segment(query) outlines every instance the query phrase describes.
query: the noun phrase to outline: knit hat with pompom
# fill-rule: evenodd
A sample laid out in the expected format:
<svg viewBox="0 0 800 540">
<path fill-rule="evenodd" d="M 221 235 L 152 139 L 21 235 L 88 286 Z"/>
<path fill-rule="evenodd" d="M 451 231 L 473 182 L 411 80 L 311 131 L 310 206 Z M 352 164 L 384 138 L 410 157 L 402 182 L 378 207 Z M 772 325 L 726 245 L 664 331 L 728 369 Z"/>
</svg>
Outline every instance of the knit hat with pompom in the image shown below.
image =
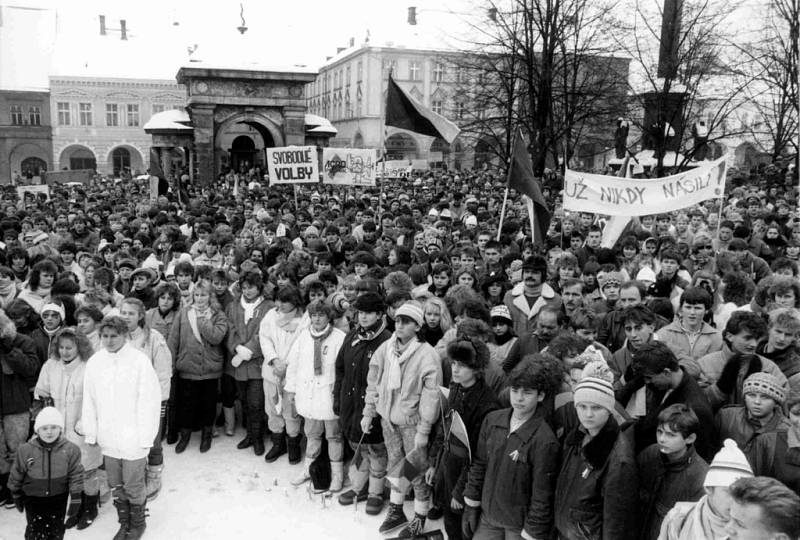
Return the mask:
<svg viewBox="0 0 800 540">
<path fill-rule="evenodd" d="M 593 403 L 614 412 L 616 403 L 612 384 L 613 380 L 613 375 L 606 363 L 601 361 L 596 361 L 590 363 L 584 368 L 581 379 L 575 387 L 573 394 L 573 400 L 575 404 L 583 402 Z"/>
</svg>

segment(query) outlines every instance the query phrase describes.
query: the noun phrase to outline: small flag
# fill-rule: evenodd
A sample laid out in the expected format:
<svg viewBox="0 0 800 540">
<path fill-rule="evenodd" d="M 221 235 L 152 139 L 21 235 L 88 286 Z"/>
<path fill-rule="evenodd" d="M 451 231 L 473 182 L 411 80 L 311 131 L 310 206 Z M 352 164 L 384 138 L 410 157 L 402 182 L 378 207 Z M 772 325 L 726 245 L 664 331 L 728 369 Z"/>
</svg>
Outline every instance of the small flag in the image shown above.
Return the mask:
<svg viewBox="0 0 800 540">
<path fill-rule="evenodd" d="M 391 481 L 394 479 L 405 479 L 410 482 L 422 473 L 423 463 L 428 448 L 415 448 L 405 456 L 395 468 L 387 474 L 387 478 Z"/>
<path fill-rule="evenodd" d="M 534 175 L 533 165 L 520 129 L 518 127 L 515 133 L 510 166 L 508 172 L 508 187 L 515 189 L 529 198 L 530 202 L 526 201 L 532 220 L 532 231 L 534 245 L 544 245 L 545 236 L 549 227 L 551 216 L 541 191 L 541 187 Z"/>
<path fill-rule="evenodd" d="M 469 439 L 466 427 L 461 416 L 457 411 L 453 410 L 452 414 L 450 432 L 450 444 L 452 445 L 454 441 L 463 445 L 466 449 L 466 454 L 470 462 L 472 461 Z"/>
<path fill-rule="evenodd" d="M 385 125 L 399 128 L 421 134 L 444 139 L 448 144 L 452 144 L 460 132 L 457 125 L 426 107 L 404 91 L 394 80 L 390 72 L 388 80 L 385 120 Z"/>
</svg>

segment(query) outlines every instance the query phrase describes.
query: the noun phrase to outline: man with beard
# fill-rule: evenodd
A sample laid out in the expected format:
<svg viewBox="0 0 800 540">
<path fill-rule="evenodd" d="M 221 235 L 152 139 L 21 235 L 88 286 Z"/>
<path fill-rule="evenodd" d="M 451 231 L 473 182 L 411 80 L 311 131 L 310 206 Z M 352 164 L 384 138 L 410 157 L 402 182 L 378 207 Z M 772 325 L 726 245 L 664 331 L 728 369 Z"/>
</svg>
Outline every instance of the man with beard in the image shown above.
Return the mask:
<svg viewBox="0 0 800 540">
<path fill-rule="evenodd" d="M 522 282 L 516 285 L 505 296 L 503 302 L 507 306 L 512 317 L 514 331 L 519 336 L 524 336 L 530 333 L 535 327 L 537 317 L 544 306 L 549 304 L 560 308 L 561 299 L 549 285 L 544 282 L 547 274 L 547 262 L 542 256 L 530 256 L 524 260 L 522 270 Z"/>
<path fill-rule="evenodd" d="M 713 415 L 706 396 L 693 377 L 680 365 L 677 357 L 665 343 L 654 341 L 641 346 L 634 356 L 633 370 L 636 375 L 641 376 L 647 388 L 646 405 L 646 413 L 635 425 L 635 437 L 637 453 L 656 441 L 659 413 L 671 404 L 682 403 L 690 407 L 698 417 L 699 423 L 698 436 L 695 446 L 698 454 L 708 461 L 713 455 L 710 435 L 713 431 Z"/>
</svg>

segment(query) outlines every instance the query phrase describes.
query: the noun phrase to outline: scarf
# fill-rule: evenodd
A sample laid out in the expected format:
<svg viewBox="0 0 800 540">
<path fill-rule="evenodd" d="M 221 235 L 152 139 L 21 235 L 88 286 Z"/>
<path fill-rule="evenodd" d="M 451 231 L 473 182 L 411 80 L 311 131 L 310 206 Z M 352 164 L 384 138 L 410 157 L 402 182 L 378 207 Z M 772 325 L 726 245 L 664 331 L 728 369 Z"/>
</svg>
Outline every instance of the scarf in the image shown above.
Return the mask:
<svg viewBox="0 0 800 540">
<path fill-rule="evenodd" d="M 253 317 L 255 311 L 262 301 L 262 297 L 258 297 L 252 302 L 247 302 L 242 294 L 240 298 L 240 304 L 243 310 L 244 314 L 244 322 L 246 326 Z"/>
<path fill-rule="evenodd" d="M 417 349 L 420 344 L 419 340 L 414 338 L 410 339 L 406 344 L 401 344 L 394 334 L 388 347 L 388 366 L 386 370 L 388 374 L 387 385 L 387 389 L 391 391 L 399 389 L 402 383 L 402 363 Z M 411 345 L 416 342 L 416 346 Z"/>
<path fill-rule="evenodd" d="M 495 343 L 499 346 L 503 345 L 515 337 L 511 331 L 507 331 L 507 332 L 501 335 L 495 335 L 494 337 Z"/>
<path fill-rule="evenodd" d="M 204 318 L 209 318 L 211 314 L 209 308 L 201 312 L 196 309 L 193 307 L 188 310 L 187 315 L 188 320 L 193 334 L 197 341 L 201 343 L 203 342 L 199 330 L 197 322 L 199 317 Z"/>
<path fill-rule="evenodd" d="M 321 333 L 315 333 L 312 327 L 308 329 L 314 342 L 314 375 L 322 375 L 322 343 L 328 338 L 332 332 L 333 328 L 333 324 L 329 324 Z"/>
<path fill-rule="evenodd" d="M 29 289 L 31 293 L 36 295 L 42 298 L 45 298 L 49 296 L 51 291 L 51 288 L 46 288 L 39 286 L 35 291 Z"/>
<path fill-rule="evenodd" d="M 0 285 L 0 307 L 6 307 L 15 297 L 17 293 L 16 283 L 10 279 L 6 284 Z"/>
<path fill-rule="evenodd" d="M 386 322 L 382 316 L 375 324 L 368 328 L 363 328 L 359 326 L 354 339 L 351 344 L 351 347 L 355 347 L 360 341 L 371 341 L 386 329 Z"/>
<path fill-rule="evenodd" d="M 687 514 L 679 530 L 673 530 L 672 523 L 670 523 L 669 538 L 673 538 L 681 540 L 691 540 L 701 538 L 709 540 L 714 540 L 727 538 L 727 534 L 725 531 L 726 520 L 716 515 L 712 510 L 708 502 L 707 496 L 703 496 Z"/>
</svg>

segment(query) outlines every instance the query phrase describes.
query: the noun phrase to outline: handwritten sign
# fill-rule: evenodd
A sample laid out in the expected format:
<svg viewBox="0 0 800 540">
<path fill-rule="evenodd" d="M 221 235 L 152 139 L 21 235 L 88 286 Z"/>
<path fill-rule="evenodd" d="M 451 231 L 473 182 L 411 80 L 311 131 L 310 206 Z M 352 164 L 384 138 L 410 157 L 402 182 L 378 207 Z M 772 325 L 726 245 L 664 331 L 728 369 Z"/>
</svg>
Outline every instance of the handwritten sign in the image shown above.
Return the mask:
<svg viewBox="0 0 800 540">
<path fill-rule="evenodd" d="M 378 169 L 378 176 L 382 178 L 410 178 L 415 171 L 426 171 L 430 169 L 427 160 L 415 160 L 388 160 L 383 164 L 379 164 Z"/>
<path fill-rule="evenodd" d="M 323 148 L 323 183 L 339 185 L 376 186 L 376 154 L 375 149 Z"/>
<path fill-rule="evenodd" d="M 654 179 L 634 179 L 584 173 L 567 169 L 564 182 L 564 209 L 604 214 L 614 216 L 641 216 L 669 212 L 692 206 L 706 200 L 723 196 L 725 187 L 727 167 L 726 158 L 722 157 L 703 166 L 671 176 Z"/>
<path fill-rule="evenodd" d="M 287 147 L 267 148 L 267 161 L 270 184 L 291 184 L 314 183 L 319 182 L 319 166 L 316 146 L 291 146 Z"/>
<path fill-rule="evenodd" d="M 18 196 L 22 201 L 27 194 L 37 199 L 39 194 L 44 194 L 48 201 L 50 196 L 49 185 L 29 185 L 27 186 L 17 186 L 17 192 Z"/>
</svg>

